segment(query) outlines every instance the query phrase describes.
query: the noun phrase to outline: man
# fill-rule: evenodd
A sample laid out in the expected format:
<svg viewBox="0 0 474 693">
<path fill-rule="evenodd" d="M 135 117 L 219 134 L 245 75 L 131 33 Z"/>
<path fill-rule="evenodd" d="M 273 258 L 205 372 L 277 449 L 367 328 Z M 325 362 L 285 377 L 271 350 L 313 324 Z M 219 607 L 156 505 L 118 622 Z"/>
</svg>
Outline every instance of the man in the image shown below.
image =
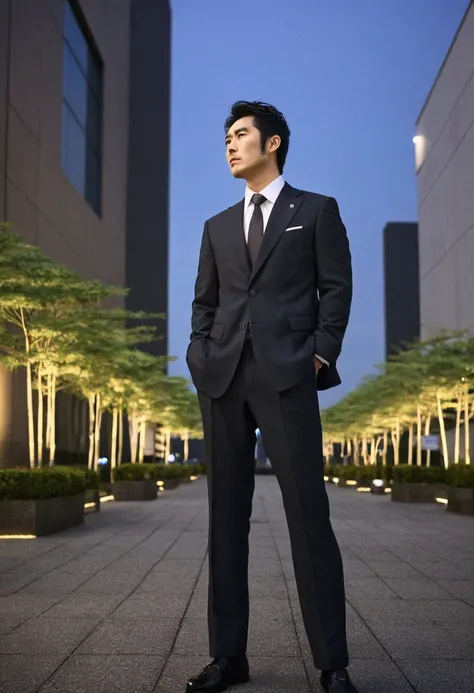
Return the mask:
<svg viewBox="0 0 474 693">
<path fill-rule="evenodd" d="M 230 685 L 249 681 L 249 665 L 246 656 L 249 612 L 248 566 L 250 520 L 254 487 L 255 430 L 258 426 L 282 492 L 289 530 L 296 580 L 305 627 L 316 667 L 321 670 L 322 687 L 329 693 L 357 693 L 348 675 L 343 568 L 339 549 L 330 521 L 328 501 L 323 476 L 322 436 L 317 392 L 341 383 L 335 367 L 348 321 L 352 294 L 351 257 L 345 229 L 335 199 L 298 190 L 285 183 L 282 174 L 289 145 L 290 131 L 283 115 L 274 107 L 260 102 L 236 102 L 225 124 L 226 157 L 233 176 L 248 182 L 243 201 L 205 222 L 193 305 L 192 331 L 187 360 L 200 400 L 206 444 L 210 517 L 208 623 L 212 663 L 187 683 L 187 693 L 224 691 Z"/>
</svg>

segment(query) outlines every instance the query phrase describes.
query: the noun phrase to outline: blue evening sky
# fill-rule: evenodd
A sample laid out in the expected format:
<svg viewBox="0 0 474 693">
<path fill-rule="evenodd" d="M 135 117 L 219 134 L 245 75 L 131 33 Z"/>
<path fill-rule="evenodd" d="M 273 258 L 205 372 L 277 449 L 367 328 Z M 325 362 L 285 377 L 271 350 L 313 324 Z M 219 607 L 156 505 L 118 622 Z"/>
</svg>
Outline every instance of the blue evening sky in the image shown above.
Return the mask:
<svg viewBox="0 0 474 693">
<path fill-rule="evenodd" d="M 179 358 L 170 368 L 170 374 L 190 376 L 184 359 L 190 331 L 191 304 L 203 223 L 209 217 L 243 198 L 244 182 L 232 179 L 225 161 L 223 123 L 232 102 L 239 99 L 260 99 L 274 104 L 286 115 L 292 134 L 285 177 L 294 187 L 336 196 L 349 236 L 353 256 L 354 298 L 351 319 L 339 364 L 343 385 L 322 395 L 322 407 L 333 403 L 350 390 L 384 357 L 382 230 L 387 221 L 417 220 L 416 181 L 413 150 L 414 124 L 467 7 L 469 0 L 254 0 L 250 2 L 227 2 L 223 0 L 171 0 L 173 19 L 172 88 L 170 296 L 170 353 Z"/>
</svg>

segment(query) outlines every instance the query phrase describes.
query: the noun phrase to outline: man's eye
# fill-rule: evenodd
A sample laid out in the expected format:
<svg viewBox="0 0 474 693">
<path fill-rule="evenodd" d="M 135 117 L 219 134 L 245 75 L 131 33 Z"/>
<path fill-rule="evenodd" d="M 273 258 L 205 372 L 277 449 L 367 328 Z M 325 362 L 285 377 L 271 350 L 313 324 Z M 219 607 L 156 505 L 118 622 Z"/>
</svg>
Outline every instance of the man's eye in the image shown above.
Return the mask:
<svg viewBox="0 0 474 693">
<path fill-rule="evenodd" d="M 239 133 L 238 136 L 238 138 L 240 138 L 244 136 L 244 133 Z"/>
</svg>

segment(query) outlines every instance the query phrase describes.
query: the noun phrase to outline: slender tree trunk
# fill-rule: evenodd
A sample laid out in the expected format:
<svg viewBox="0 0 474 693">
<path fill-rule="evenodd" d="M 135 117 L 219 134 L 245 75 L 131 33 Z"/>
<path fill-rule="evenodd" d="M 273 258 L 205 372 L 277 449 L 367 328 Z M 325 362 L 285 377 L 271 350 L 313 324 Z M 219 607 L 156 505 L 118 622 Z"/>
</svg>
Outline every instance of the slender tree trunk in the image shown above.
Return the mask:
<svg viewBox="0 0 474 693">
<path fill-rule="evenodd" d="M 51 372 L 48 372 L 46 379 L 46 419 L 45 442 L 45 446 L 48 456 L 48 464 L 50 464 L 50 454 L 51 432 Z"/>
<path fill-rule="evenodd" d="M 366 465 L 368 464 L 368 452 L 367 437 L 364 435 L 362 438 L 362 452 L 363 464 Z"/>
<path fill-rule="evenodd" d="M 464 416 L 465 438 L 465 449 L 464 460 L 466 464 L 470 464 L 470 426 L 469 403 L 469 385 L 467 384 L 465 385 L 464 406 Z"/>
<path fill-rule="evenodd" d="M 145 447 L 146 439 L 146 421 L 142 418 L 139 425 L 140 438 L 139 439 L 139 462 L 143 464 L 144 458 Z"/>
<path fill-rule="evenodd" d="M 122 463 L 123 447 L 123 408 L 121 404 L 118 411 L 118 446 L 117 465 L 120 465 Z"/>
<path fill-rule="evenodd" d="M 96 396 L 96 406 L 95 429 L 94 435 L 95 439 L 95 445 L 94 452 L 93 469 L 96 470 L 97 468 L 100 451 L 100 436 L 101 432 L 102 412 L 101 397 L 98 393 Z"/>
<path fill-rule="evenodd" d="M 110 469 L 115 469 L 117 465 L 117 439 L 118 417 L 118 410 L 115 406 L 112 411 L 112 421 L 111 444 Z"/>
<path fill-rule="evenodd" d="M 138 439 L 138 418 L 136 414 L 131 412 L 129 415 L 130 431 L 131 458 L 131 463 L 136 463 L 137 459 Z"/>
<path fill-rule="evenodd" d="M 354 455 L 353 453 L 354 460 L 354 464 L 359 465 L 360 465 L 360 445 L 359 440 L 357 436 L 355 436 L 353 440 L 353 447 Z"/>
<path fill-rule="evenodd" d="M 348 457 L 352 457 L 352 440 L 349 438 L 348 437 L 347 444 L 347 455 Z"/>
<path fill-rule="evenodd" d="M 425 429 L 424 433 L 426 437 L 430 434 L 431 420 L 431 415 L 426 416 L 425 425 Z M 426 461 L 426 465 L 429 467 L 431 464 L 431 451 L 427 449 Z"/>
<path fill-rule="evenodd" d="M 413 454 L 414 432 L 414 428 L 413 423 L 409 423 L 409 431 L 408 452 L 408 464 L 411 465 L 413 464 Z"/>
<path fill-rule="evenodd" d="M 382 463 L 385 467 L 387 465 L 387 461 L 388 441 L 388 433 L 389 432 L 385 431 L 383 437 L 383 450 Z"/>
<path fill-rule="evenodd" d="M 51 380 L 51 410 L 50 433 L 49 456 L 49 465 L 54 466 L 56 447 L 56 399 L 57 395 L 56 391 L 57 385 L 57 375 L 53 372 Z"/>
<path fill-rule="evenodd" d="M 165 464 L 169 464 L 169 459 L 171 447 L 171 431 L 168 427 L 165 430 Z"/>
<path fill-rule="evenodd" d="M 95 395 L 89 395 L 88 399 L 89 407 L 89 438 L 88 461 L 88 468 L 93 470 L 93 463 L 95 447 Z"/>
<path fill-rule="evenodd" d="M 44 411 L 43 388 L 43 380 L 41 364 L 38 364 L 37 373 L 37 388 L 38 392 L 37 401 L 37 444 L 38 464 L 39 468 L 43 466 L 44 447 L 44 440 L 43 436 L 44 428 Z"/>
<path fill-rule="evenodd" d="M 185 430 L 183 441 L 183 452 L 184 460 L 186 463 L 189 459 L 189 432 Z"/>
<path fill-rule="evenodd" d="M 28 428 L 28 435 L 29 457 L 30 467 L 34 469 L 36 460 L 35 453 L 35 441 L 34 418 L 33 392 L 32 385 L 32 370 L 30 358 L 30 354 L 31 350 L 23 307 L 20 310 L 20 317 L 25 343 L 25 351 L 27 355 L 26 370 L 27 406 Z"/>
<path fill-rule="evenodd" d="M 422 414 L 420 405 L 417 405 L 417 433 L 416 456 L 416 462 L 417 466 L 422 466 Z"/>
<path fill-rule="evenodd" d="M 439 424 L 441 437 L 443 454 L 444 462 L 444 466 L 447 468 L 449 465 L 449 456 L 447 442 L 445 426 L 442 406 L 441 397 L 437 392 L 437 403 Z"/>
<path fill-rule="evenodd" d="M 462 403 L 462 396 L 459 396 L 457 401 L 456 410 L 455 440 L 454 445 L 454 463 L 458 464 L 460 460 L 460 441 L 461 425 Z"/>
</svg>

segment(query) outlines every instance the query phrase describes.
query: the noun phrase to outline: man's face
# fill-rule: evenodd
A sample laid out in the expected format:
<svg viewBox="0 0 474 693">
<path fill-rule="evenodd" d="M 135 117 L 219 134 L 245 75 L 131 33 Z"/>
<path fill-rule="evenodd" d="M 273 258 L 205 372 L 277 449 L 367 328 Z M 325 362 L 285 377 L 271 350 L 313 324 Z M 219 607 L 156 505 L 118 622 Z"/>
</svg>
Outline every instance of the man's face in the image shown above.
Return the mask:
<svg viewBox="0 0 474 693">
<path fill-rule="evenodd" d="M 242 178 L 247 179 L 249 175 L 259 169 L 263 168 L 267 164 L 268 158 L 267 152 L 262 152 L 261 139 L 261 132 L 255 127 L 253 116 L 248 116 L 242 118 L 235 122 L 228 131 L 226 135 L 226 158 L 232 174 L 236 178 Z"/>
</svg>

